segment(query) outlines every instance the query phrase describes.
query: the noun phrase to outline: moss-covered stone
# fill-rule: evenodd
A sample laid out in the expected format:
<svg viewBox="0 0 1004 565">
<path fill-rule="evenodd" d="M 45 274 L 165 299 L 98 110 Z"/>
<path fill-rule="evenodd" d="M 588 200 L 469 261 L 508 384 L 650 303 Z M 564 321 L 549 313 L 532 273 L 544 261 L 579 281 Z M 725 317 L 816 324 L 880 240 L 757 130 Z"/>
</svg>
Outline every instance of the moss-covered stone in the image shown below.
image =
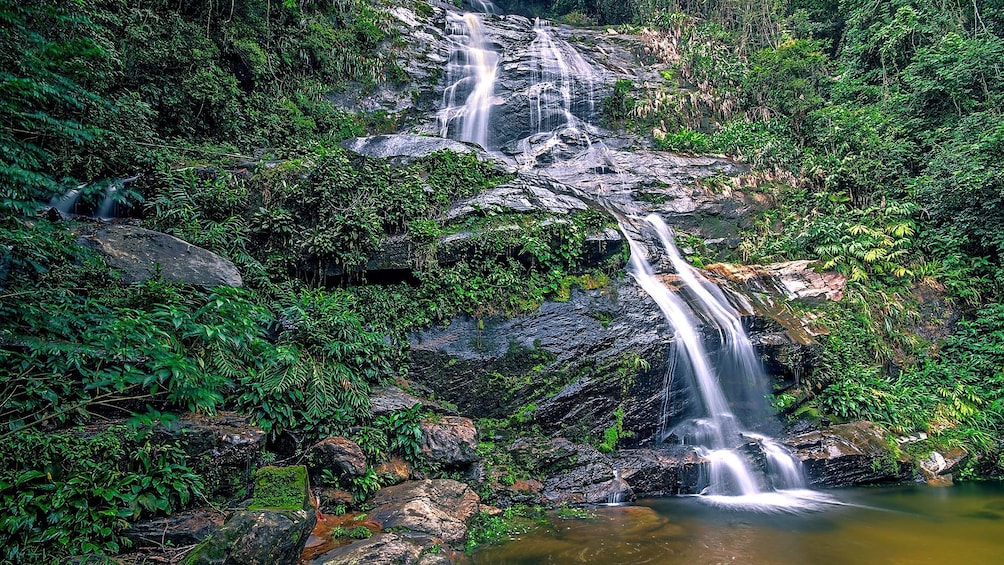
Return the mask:
<svg viewBox="0 0 1004 565">
<path fill-rule="evenodd" d="M 254 493 L 254 502 L 249 509 L 277 509 L 296 510 L 308 506 L 309 493 L 306 467 L 302 466 L 276 467 L 269 466 L 259 469 L 256 474 Z"/>
</svg>

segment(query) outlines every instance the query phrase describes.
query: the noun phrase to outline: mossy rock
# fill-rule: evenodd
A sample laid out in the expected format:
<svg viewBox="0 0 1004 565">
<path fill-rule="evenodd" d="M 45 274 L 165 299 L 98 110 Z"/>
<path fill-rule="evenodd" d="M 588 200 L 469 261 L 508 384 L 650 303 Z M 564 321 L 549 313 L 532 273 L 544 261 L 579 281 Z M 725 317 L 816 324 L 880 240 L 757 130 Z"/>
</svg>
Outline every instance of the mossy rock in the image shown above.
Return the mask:
<svg viewBox="0 0 1004 565">
<path fill-rule="evenodd" d="M 289 510 L 297 510 L 307 507 L 309 503 L 309 488 L 307 476 L 307 470 L 305 466 L 298 466 L 280 467 L 268 466 L 259 469 L 256 474 L 254 486 L 254 500 L 249 509 L 253 510 L 266 509 Z"/>
</svg>

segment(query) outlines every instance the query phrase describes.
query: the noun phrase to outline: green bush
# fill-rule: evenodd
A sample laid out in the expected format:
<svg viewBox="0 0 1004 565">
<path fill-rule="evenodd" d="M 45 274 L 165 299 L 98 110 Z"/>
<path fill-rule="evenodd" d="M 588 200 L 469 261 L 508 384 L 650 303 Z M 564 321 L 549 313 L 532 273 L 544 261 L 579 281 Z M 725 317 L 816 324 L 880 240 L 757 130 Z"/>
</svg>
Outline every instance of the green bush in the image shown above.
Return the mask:
<svg viewBox="0 0 1004 565">
<path fill-rule="evenodd" d="M 0 458 L 6 463 L 0 470 L 0 501 L 6 510 L 0 517 L 0 543 L 4 559 L 14 562 L 54 562 L 71 555 L 119 552 L 130 543 L 121 535 L 128 522 L 141 517 L 168 513 L 185 505 L 202 491 L 202 481 L 186 467 L 184 452 L 174 445 L 152 445 L 124 427 L 114 427 L 96 433 L 83 430 L 70 430 L 55 434 L 26 431 L 5 434 L 0 440 Z"/>
</svg>

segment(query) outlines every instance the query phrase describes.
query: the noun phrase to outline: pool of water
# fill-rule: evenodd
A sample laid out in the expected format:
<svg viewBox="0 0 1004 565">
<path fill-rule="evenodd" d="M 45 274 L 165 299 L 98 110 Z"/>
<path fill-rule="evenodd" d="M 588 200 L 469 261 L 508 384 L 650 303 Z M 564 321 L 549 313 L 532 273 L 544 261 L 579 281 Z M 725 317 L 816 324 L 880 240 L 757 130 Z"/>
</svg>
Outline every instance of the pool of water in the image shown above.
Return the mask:
<svg viewBox="0 0 1004 565">
<path fill-rule="evenodd" d="M 880 564 L 1004 564 L 1004 482 L 966 484 L 950 487 L 907 486 L 825 491 L 834 501 L 814 511 L 795 513 L 753 511 L 714 505 L 698 497 L 641 500 L 630 506 L 595 508 L 595 519 L 565 519 L 554 517 L 552 523 L 503 545 L 481 549 L 473 557 L 474 564 L 561 564 L 586 563 L 609 564 L 809 564 L 813 565 Z"/>
</svg>

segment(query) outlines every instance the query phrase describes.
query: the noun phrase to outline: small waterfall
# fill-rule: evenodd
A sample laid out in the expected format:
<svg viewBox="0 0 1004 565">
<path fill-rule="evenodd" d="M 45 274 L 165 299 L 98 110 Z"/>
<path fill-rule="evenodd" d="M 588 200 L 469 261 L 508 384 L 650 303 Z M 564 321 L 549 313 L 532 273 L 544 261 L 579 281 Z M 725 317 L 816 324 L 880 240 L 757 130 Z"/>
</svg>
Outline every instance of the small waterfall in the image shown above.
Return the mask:
<svg viewBox="0 0 1004 565">
<path fill-rule="evenodd" d="M 79 200 L 81 195 L 80 189 L 85 185 L 81 185 L 80 187 L 70 189 L 60 196 L 51 198 L 48 205 L 63 214 L 67 214 L 71 213 Z"/>
<path fill-rule="evenodd" d="M 731 405 L 726 391 L 733 392 L 738 382 L 739 401 L 749 404 L 757 391 L 761 393 L 760 403 L 765 404 L 762 396 L 767 390 L 762 371 L 737 313 L 727 302 L 723 293 L 681 257 L 668 226 L 655 214 L 645 219 L 658 236 L 691 302 L 665 286 L 645 257 L 645 250 L 622 229 L 631 249 L 629 272 L 658 305 L 675 332 L 674 350 L 676 357 L 674 372 L 687 370 L 694 378 L 704 415 L 681 423 L 663 436 L 663 441 L 674 438 L 681 443 L 695 446 L 706 462 L 703 494 L 714 504 L 766 511 L 790 511 L 810 509 L 830 501 L 828 496 L 804 489 L 804 480 L 799 466 L 785 448 L 768 436 L 747 431 Z M 739 449 L 751 440 L 760 449 L 766 462 L 765 473 L 756 472 Z M 715 355 L 709 354 L 698 328 L 702 321 L 715 326 L 721 344 Z M 743 414 L 759 414 L 747 405 Z"/>
<path fill-rule="evenodd" d="M 532 70 L 533 75 L 530 92 L 531 124 L 537 133 L 552 132 L 562 127 L 572 129 L 585 136 L 588 144 L 588 137 L 579 125 L 580 121 L 573 113 L 573 99 L 584 100 L 586 107 L 584 111 L 588 117 L 592 115 L 595 106 L 593 82 L 595 71 L 576 50 L 563 41 L 556 40 L 552 34 L 549 22 L 537 18 L 534 27 L 535 37 L 529 48 L 533 55 Z M 576 96 L 575 83 L 585 83 L 585 92 Z"/>
<path fill-rule="evenodd" d="M 459 14 L 447 12 L 447 31 L 451 44 L 451 51 L 447 68 L 448 86 L 444 92 L 442 107 L 438 117 L 441 136 L 479 144 L 486 149 L 490 148 L 489 121 L 494 98 L 494 87 L 497 76 L 499 56 L 485 39 L 481 17 L 474 13 Z"/>
<path fill-rule="evenodd" d="M 115 209 L 118 198 L 119 187 L 114 183 L 109 185 L 101 202 L 95 214 L 98 219 L 107 220 L 116 218 Z"/>
<path fill-rule="evenodd" d="M 485 14 L 494 15 L 500 13 L 494 3 L 489 0 L 471 0 L 470 3 L 472 7 L 477 11 Z"/>
</svg>

